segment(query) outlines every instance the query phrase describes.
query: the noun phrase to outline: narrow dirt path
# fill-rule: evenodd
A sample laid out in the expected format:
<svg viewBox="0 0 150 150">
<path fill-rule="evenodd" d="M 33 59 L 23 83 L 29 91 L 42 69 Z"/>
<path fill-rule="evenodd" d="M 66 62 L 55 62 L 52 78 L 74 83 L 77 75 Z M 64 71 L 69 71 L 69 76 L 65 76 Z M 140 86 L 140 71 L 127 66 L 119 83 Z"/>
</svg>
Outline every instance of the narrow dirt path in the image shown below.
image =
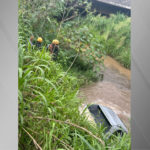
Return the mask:
<svg viewBox="0 0 150 150">
<path fill-rule="evenodd" d="M 130 128 L 129 118 L 132 116 L 130 116 L 131 108 L 131 82 L 130 84 L 131 76 L 131 71 L 123 67 L 116 61 L 112 58 L 108 56 L 107 55 L 107 59 L 104 60 L 105 68 L 105 69 L 106 70 L 102 71 L 104 75 L 103 81 L 99 81 L 95 83 L 92 83 L 89 85 L 80 89 L 79 96 L 81 98 L 85 98 L 84 104 L 83 105 L 91 104 L 92 103 L 96 104 L 100 104 L 107 107 L 111 108 L 119 117 L 125 124 L 126 126 Z"/>
</svg>

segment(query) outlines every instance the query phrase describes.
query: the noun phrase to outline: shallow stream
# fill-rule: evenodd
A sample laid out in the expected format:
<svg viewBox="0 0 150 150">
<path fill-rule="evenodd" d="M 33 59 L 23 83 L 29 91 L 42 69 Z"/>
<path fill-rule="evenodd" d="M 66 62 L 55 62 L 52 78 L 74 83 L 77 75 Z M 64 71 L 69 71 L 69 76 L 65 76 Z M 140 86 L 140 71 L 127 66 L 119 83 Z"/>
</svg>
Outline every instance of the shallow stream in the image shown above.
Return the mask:
<svg viewBox="0 0 150 150">
<path fill-rule="evenodd" d="M 107 59 L 104 60 L 105 70 L 101 72 L 104 74 L 103 79 L 102 81 L 94 82 L 90 84 L 87 86 L 81 88 L 79 93 L 79 97 L 83 98 L 84 96 L 85 100 L 83 106 L 91 103 L 100 104 L 107 107 L 111 108 L 119 117 L 124 123 L 126 126 L 130 128 L 129 118 L 132 116 L 130 116 L 131 108 L 131 81 L 130 83 L 131 77 L 131 71 L 125 68 L 119 63 L 112 58 L 108 56 L 107 55 Z"/>
</svg>

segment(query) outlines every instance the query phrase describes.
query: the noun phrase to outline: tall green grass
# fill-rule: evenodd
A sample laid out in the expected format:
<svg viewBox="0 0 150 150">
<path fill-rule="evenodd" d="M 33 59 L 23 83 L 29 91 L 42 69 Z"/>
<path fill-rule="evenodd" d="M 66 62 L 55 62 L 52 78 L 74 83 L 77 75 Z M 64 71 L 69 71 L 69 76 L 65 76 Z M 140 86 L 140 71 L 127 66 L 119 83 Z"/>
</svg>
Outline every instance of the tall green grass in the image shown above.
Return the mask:
<svg viewBox="0 0 150 150">
<path fill-rule="evenodd" d="M 108 18 L 97 16 L 96 17 L 92 19 L 91 25 L 94 26 L 93 32 L 94 32 L 96 37 L 99 41 L 104 47 L 105 51 L 106 51 L 107 55 L 109 55 L 115 59 L 122 64 L 125 68 L 130 69 L 131 69 L 131 18 L 119 13 L 116 15 L 112 15 Z"/>
<path fill-rule="evenodd" d="M 18 118 L 19 124 L 19 149 L 36 149 L 36 145 L 40 146 L 44 150 L 57 149 L 61 148 L 66 149 L 71 147 L 76 150 L 93 149 L 106 149 L 106 147 L 111 147 L 125 149 L 129 149 L 130 145 L 130 134 L 122 138 L 120 137 L 114 137 L 114 139 L 106 140 L 102 130 L 104 129 L 92 125 L 84 114 L 81 115 L 79 111 L 79 107 L 83 101 L 76 97 L 78 90 L 80 86 L 84 81 L 71 74 L 67 74 L 59 85 L 55 86 L 55 83 L 65 74 L 60 64 L 54 62 L 50 60 L 49 54 L 44 51 L 44 46 L 42 51 L 36 51 L 29 48 L 27 52 L 23 46 L 19 48 L 19 55 L 18 82 L 19 114 Z M 78 126 L 83 127 L 97 137 L 102 139 L 106 145 L 104 146 L 95 138 L 81 128 L 77 127 Z M 63 121 L 74 124 L 74 126 L 66 123 L 60 122 Z M 53 86 L 53 89 L 50 93 L 49 91 Z M 51 121 L 47 119 L 53 119 Z"/>
</svg>

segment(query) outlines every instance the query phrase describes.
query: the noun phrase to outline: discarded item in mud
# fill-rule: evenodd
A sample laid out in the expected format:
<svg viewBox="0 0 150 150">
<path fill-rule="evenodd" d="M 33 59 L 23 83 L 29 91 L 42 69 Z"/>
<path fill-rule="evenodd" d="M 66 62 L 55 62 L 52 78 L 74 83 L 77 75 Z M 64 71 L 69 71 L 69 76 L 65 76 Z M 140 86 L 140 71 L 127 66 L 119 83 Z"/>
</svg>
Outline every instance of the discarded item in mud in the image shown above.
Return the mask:
<svg viewBox="0 0 150 150">
<path fill-rule="evenodd" d="M 107 107 L 100 105 L 92 105 L 88 107 L 88 108 L 90 112 L 94 117 L 94 119 L 97 125 L 99 124 L 103 124 L 105 128 L 106 127 L 107 127 L 104 132 L 106 136 L 107 140 L 112 134 L 116 134 L 117 136 L 118 132 L 121 136 L 122 135 L 125 133 L 128 134 L 128 132 L 125 126 L 118 116 L 116 115 L 114 111 Z"/>
</svg>

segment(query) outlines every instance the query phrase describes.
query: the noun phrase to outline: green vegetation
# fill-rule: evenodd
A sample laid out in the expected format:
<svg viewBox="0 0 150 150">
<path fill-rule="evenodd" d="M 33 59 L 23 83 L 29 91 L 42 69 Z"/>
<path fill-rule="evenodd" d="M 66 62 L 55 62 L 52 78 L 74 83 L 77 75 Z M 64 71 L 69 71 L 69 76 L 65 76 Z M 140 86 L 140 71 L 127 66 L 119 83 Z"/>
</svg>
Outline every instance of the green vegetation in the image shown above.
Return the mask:
<svg viewBox="0 0 150 150">
<path fill-rule="evenodd" d="M 19 131 L 19 149 L 33 150 L 38 148 L 45 150 L 61 150 L 65 149 L 84 150 L 95 150 L 116 149 L 129 150 L 131 142 L 131 135 L 115 136 L 108 140 L 107 141 L 103 133 L 104 129 L 103 126 L 99 127 L 95 126 L 90 122 L 87 119 L 84 113 L 80 115 L 79 108 L 81 106 L 82 100 L 76 97 L 80 86 L 91 79 L 98 79 L 97 74 L 100 69 L 98 66 L 99 64 L 103 65 L 102 57 L 105 57 L 106 53 L 121 61 L 125 66 L 124 62 L 127 63 L 128 57 L 123 48 L 129 48 L 129 38 L 126 33 L 129 33 L 122 28 L 125 28 L 122 22 L 126 22 L 128 27 L 128 19 L 121 15 L 114 16 L 114 24 L 111 23 L 111 17 L 110 19 L 94 17 L 90 10 L 91 3 L 84 2 L 86 10 L 88 13 L 86 17 L 82 18 L 76 8 L 71 6 L 68 9 L 65 2 L 53 0 L 48 1 L 46 0 L 34 2 L 30 2 L 29 0 L 19 0 L 18 21 L 18 38 L 19 36 L 18 43 L 19 56 L 18 67 L 18 105 L 19 109 L 18 113 Z M 60 41 L 60 49 L 58 61 L 56 62 L 51 61 L 51 57 L 44 47 L 56 38 Z M 43 37 L 42 50 L 40 51 L 31 48 L 32 45 L 25 43 L 32 33 L 36 39 L 39 36 Z M 117 29 L 117 36 L 115 38 L 119 40 L 125 36 L 123 43 L 120 47 L 116 44 L 113 50 L 110 40 L 113 40 L 113 32 L 109 33 L 106 40 L 106 32 L 110 27 L 107 23 L 109 22 L 114 27 L 113 30 Z M 101 36 L 97 33 L 98 30 L 102 31 L 105 27 L 106 31 Z M 95 23 L 99 19 L 105 24 L 101 30 L 102 24 Z M 75 59 L 73 65 L 67 74 L 65 72 Z M 82 5 L 82 1 L 78 0 L 77 5 Z M 109 45 L 105 43 L 109 40 Z"/>
<path fill-rule="evenodd" d="M 131 36 L 130 38 L 131 32 L 131 18 L 119 13 L 116 15 L 111 14 L 109 18 L 103 17 L 100 15 L 94 16 L 94 15 L 89 13 L 86 17 L 87 18 L 80 17 L 80 26 L 88 25 L 89 31 L 90 32 L 93 34 L 91 42 L 93 45 L 95 41 L 96 42 L 102 45 L 104 47 L 99 51 L 105 51 L 107 55 L 109 55 L 118 61 L 125 67 L 128 69 L 132 68 L 131 67 Z M 98 47 L 95 47 L 95 49 L 98 49 Z M 96 55 L 96 56 L 100 57 L 97 55 Z"/>
<path fill-rule="evenodd" d="M 131 37 L 130 39 L 131 32 L 130 27 L 131 29 L 131 18 L 127 17 L 122 14 L 118 14 L 116 15 L 110 15 L 112 16 L 108 19 L 105 19 L 107 18 L 97 16 L 95 20 L 96 20 L 95 25 L 96 23 L 95 29 L 96 27 L 95 32 L 98 30 L 100 31 L 100 37 L 99 39 L 101 44 L 105 46 L 104 47 L 108 55 L 112 56 L 114 58 L 122 64 L 128 69 L 132 68 L 131 67 Z M 103 27 L 102 25 L 103 23 Z M 97 19 L 98 18 L 100 19 Z"/>
</svg>

